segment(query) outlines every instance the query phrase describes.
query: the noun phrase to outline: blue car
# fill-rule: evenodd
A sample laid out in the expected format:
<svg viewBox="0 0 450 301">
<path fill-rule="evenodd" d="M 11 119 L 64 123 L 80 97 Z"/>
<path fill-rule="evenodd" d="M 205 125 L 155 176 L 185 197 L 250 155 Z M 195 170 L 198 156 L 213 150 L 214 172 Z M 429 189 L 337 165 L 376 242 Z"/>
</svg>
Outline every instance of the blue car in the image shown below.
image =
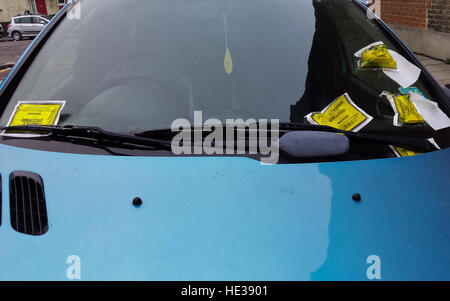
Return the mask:
<svg viewBox="0 0 450 301">
<path fill-rule="evenodd" d="M 73 0 L 58 13 L 27 49 L 0 87 L 0 193 L 0 280 L 433 280 L 450 280 L 450 98 L 414 55 L 386 25 L 358 1 L 338 0 L 229 1 L 221 0 Z"/>
</svg>

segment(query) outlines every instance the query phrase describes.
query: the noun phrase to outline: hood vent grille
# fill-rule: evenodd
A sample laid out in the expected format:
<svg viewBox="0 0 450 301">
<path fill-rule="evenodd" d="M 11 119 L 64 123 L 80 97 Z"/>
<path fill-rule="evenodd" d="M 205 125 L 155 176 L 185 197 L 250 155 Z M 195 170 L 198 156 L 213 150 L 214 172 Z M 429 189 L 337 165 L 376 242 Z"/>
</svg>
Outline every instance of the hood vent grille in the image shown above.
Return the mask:
<svg viewBox="0 0 450 301">
<path fill-rule="evenodd" d="M 32 235 L 40 235 L 45 234 L 48 230 L 48 222 L 44 189 L 42 178 L 38 174 L 22 171 L 13 171 L 10 176 L 10 206 L 11 224 L 13 229 L 21 233 Z"/>
</svg>

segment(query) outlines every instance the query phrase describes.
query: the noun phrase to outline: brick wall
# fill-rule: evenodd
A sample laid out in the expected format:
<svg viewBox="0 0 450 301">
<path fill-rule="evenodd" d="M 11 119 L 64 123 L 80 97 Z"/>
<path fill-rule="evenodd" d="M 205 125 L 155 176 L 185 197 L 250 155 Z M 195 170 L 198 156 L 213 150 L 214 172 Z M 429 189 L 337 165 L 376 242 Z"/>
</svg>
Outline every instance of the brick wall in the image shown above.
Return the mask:
<svg viewBox="0 0 450 301">
<path fill-rule="evenodd" d="M 414 52 L 444 60 L 450 58 L 450 0 L 371 0 L 375 2 L 376 12 L 396 33 Z"/>
<path fill-rule="evenodd" d="M 450 0 L 378 0 L 380 3 L 381 12 L 380 14 L 382 19 L 389 24 L 418 28 L 427 28 L 434 31 L 450 33 Z"/>
<path fill-rule="evenodd" d="M 428 13 L 427 26 L 429 29 L 441 32 L 445 32 L 450 33 L 450 0 L 431 0 L 431 4 L 428 9 Z"/>
<path fill-rule="evenodd" d="M 381 0 L 381 18 L 389 24 L 406 26 L 418 28 L 427 28 L 427 10 L 430 0 Z"/>
</svg>

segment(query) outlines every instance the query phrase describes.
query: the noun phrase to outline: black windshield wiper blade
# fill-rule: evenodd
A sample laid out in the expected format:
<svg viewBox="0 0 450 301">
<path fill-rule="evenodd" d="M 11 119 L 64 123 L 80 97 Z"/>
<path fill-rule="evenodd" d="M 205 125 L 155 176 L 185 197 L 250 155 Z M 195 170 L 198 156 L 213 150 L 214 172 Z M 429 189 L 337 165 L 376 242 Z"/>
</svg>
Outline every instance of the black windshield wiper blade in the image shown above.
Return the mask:
<svg viewBox="0 0 450 301">
<path fill-rule="evenodd" d="M 421 138 L 412 137 L 396 136 L 390 136 L 375 134 L 359 133 L 349 132 L 345 132 L 345 135 L 350 138 L 368 140 L 394 146 L 416 149 L 416 150 L 431 151 L 437 149 L 427 139 Z"/>
<path fill-rule="evenodd" d="M 106 141 L 110 143 L 112 142 L 116 144 L 131 144 L 150 147 L 158 149 L 169 150 L 171 149 L 171 145 L 170 141 L 148 138 L 143 138 L 132 135 L 106 131 L 98 127 L 78 126 L 33 126 L 17 126 L 3 127 L 4 135 L 6 136 L 11 133 L 20 138 L 20 134 L 24 134 L 23 138 L 30 138 L 25 135 L 28 134 L 35 134 L 39 135 L 42 134 L 42 137 L 48 137 L 77 138 L 93 139 L 97 141 Z"/>
<path fill-rule="evenodd" d="M 316 125 L 312 124 L 292 123 L 279 123 L 279 130 L 282 132 L 286 132 L 294 130 L 319 130 L 333 132 L 344 132 L 337 129 L 328 126 Z M 176 135 L 180 131 L 176 130 L 172 130 L 171 128 L 164 128 L 160 129 L 155 129 L 139 132 L 133 134 L 140 137 L 159 137 L 161 136 L 168 137 Z M 196 128 L 192 126 L 190 129 L 192 131 L 200 131 L 208 133 L 214 131 L 214 125 L 212 131 L 206 131 L 201 128 Z M 223 124 L 225 125 L 220 125 L 225 129 L 230 126 L 236 128 L 237 130 L 242 129 L 235 124 L 229 125 Z M 259 130 L 260 123 L 256 122 L 249 125 L 256 126 Z M 268 129 L 266 130 L 270 130 L 270 123 L 268 123 Z M 249 124 L 245 124 L 246 126 Z"/>
<path fill-rule="evenodd" d="M 382 135 L 369 133 L 353 132 L 340 130 L 329 126 L 320 125 L 304 123 L 297 123 L 281 122 L 279 125 L 280 134 L 295 131 L 321 131 L 339 133 L 343 134 L 352 139 L 367 140 L 384 144 L 427 151 L 435 150 L 436 149 L 427 139 L 423 138 L 396 136 Z M 135 133 L 135 135 L 145 137 L 163 137 L 167 138 L 175 135 L 177 131 L 172 132 L 172 130 L 168 128 L 169 129 L 158 129 Z M 256 123 L 259 130 L 259 123 Z M 269 125 L 268 130 L 270 130 L 270 122 Z M 192 126 L 191 130 L 195 130 Z"/>
</svg>

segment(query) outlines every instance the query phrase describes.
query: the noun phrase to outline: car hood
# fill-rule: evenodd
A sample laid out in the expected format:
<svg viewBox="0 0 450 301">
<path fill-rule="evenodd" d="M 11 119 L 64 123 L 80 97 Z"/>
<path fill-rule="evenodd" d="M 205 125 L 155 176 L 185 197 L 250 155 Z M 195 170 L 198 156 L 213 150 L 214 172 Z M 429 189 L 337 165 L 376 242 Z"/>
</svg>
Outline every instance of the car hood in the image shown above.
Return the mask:
<svg viewBox="0 0 450 301">
<path fill-rule="evenodd" d="M 72 254 L 78 257 L 81 280 L 366 280 L 371 256 L 378 256 L 381 280 L 450 280 L 450 222 L 449 173 L 450 149 L 407 158 L 312 164 L 262 165 L 253 159 L 234 157 L 124 157 L 69 154 L 32 150 L 0 144 L 0 171 L 2 178 L 2 224 L 0 228 L 0 280 L 66 280 Z M 30 171 L 40 175 L 44 183 L 49 224 L 49 231 L 39 237 L 15 232 L 10 225 L 9 200 L 9 174 L 16 170 Z M 132 199 L 138 196 L 144 201 L 140 207 L 133 206 Z M 352 201 L 353 193 L 361 194 L 361 202 Z"/>
</svg>

